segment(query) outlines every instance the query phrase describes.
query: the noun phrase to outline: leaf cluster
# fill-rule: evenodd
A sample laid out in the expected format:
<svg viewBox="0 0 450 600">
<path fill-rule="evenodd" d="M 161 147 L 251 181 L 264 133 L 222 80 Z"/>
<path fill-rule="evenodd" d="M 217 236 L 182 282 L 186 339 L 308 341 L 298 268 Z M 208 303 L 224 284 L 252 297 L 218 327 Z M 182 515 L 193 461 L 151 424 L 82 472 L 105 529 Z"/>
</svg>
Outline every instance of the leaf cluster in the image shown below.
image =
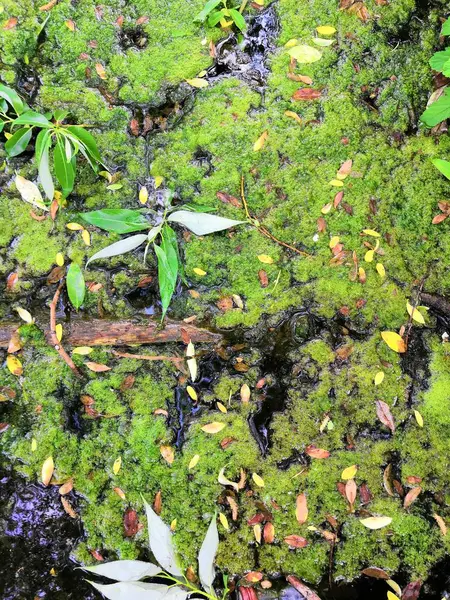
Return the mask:
<svg viewBox="0 0 450 600">
<path fill-rule="evenodd" d="M 240 7 L 228 8 L 227 5 L 227 0 L 208 0 L 200 13 L 196 16 L 194 20 L 200 22 L 206 22 L 209 27 L 213 27 L 219 24 L 223 29 L 231 26 L 234 24 L 242 33 L 246 28 L 246 23 L 242 13 L 245 2 Z"/>
<path fill-rule="evenodd" d="M 42 114 L 31 109 L 14 90 L 0 83 L 0 130 L 6 138 L 5 149 L 7 156 L 11 158 L 19 155 L 25 151 L 35 131 L 38 131 L 35 142 L 35 158 L 38 168 L 40 181 L 48 200 L 53 201 L 55 188 L 52 174 L 52 170 L 61 188 L 63 196 L 66 197 L 72 192 L 75 180 L 77 155 L 82 154 L 96 173 L 102 161 L 95 139 L 84 127 L 80 126 L 62 124 L 69 112 L 59 109 L 48 113 Z"/>
<path fill-rule="evenodd" d="M 433 127 L 450 117 L 450 89 L 446 87 L 442 90 L 437 90 L 439 96 L 427 108 L 420 118 L 423 123 L 429 127 Z M 429 64 L 434 71 L 441 73 L 446 77 L 450 77 L 450 46 L 443 51 L 436 52 L 430 59 Z M 445 21 L 442 27 L 441 36 L 450 36 L 450 18 Z"/>
</svg>

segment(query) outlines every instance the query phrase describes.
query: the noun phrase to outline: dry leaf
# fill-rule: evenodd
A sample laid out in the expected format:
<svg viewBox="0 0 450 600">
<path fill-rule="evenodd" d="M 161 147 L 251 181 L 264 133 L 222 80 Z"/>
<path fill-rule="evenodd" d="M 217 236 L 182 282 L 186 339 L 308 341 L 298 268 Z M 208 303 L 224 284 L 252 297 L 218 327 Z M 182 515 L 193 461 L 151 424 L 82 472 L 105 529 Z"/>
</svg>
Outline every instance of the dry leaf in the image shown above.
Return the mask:
<svg viewBox="0 0 450 600">
<path fill-rule="evenodd" d="M 369 567 L 362 570 L 361 573 L 367 576 L 378 579 L 382 579 L 386 580 L 389 579 L 389 575 L 383 569 L 376 567 Z"/>
<path fill-rule="evenodd" d="M 38 10 L 42 11 L 46 11 L 50 10 L 57 4 L 58 0 L 50 0 L 49 2 L 41 6 L 40 6 Z"/>
<path fill-rule="evenodd" d="M 261 542 L 262 533 L 260 524 L 255 524 L 253 528 L 254 536 L 257 543 L 260 544 Z"/>
<path fill-rule="evenodd" d="M 71 492 L 73 488 L 73 480 L 71 479 L 70 478 L 67 482 L 60 486 L 59 490 L 59 494 L 61 495 L 65 495 Z"/>
<path fill-rule="evenodd" d="M 249 386 L 247 384 L 243 384 L 241 387 L 240 393 L 241 401 L 244 403 L 248 403 L 250 399 L 251 394 Z"/>
<path fill-rule="evenodd" d="M 401 600 L 416 600 L 419 598 L 421 587 L 422 586 L 421 581 L 415 581 L 417 582 L 412 582 L 407 585 L 404 589 L 402 595 Z"/>
<path fill-rule="evenodd" d="M 265 264 L 273 264 L 274 261 L 273 258 L 267 255 L 261 254 L 263 255 L 258 255 L 257 257 L 259 261 Z"/>
<path fill-rule="evenodd" d="M 384 516 L 380 516 L 378 517 L 371 517 L 363 519 L 360 519 L 360 522 L 366 527 L 373 530 L 379 529 L 383 528 L 387 526 L 392 522 L 392 518 Z"/>
<path fill-rule="evenodd" d="M 308 512 L 306 495 L 304 493 L 297 495 L 296 504 L 296 517 L 297 521 L 300 525 L 304 524 L 307 520 L 308 516 Z"/>
<path fill-rule="evenodd" d="M 86 246 L 90 246 L 91 244 L 90 232 L 85 229 L 83 229 L 82 234 L 82 238 Z"/>
<path fill-rule="evenodd" d="M 16 285 L 18 281 L 18 273 L 13 272 L 9 274 L 6 280 L 6 289 L 7 291 L 11 291 Z"/>
<path fill-rule="evenodd" d="M 121 457 L 118 457 L 115 461 L 113 465 L 113 472 L 116 476 L 119 472 L 122 464 L 122 460 Z"/>
<path fill-rule="evenodd" d="M 96 63 L 95 66 L 96 71 L 98 75 L 101 79 L 105 80 L 107 79 L 106 72 L 102 64 L 100 63 Z"/>
<path fill-rule="evenodd" d="M 286 578 L 289 584 L 293 586 L 299 593 L 301 597 L 305 600 L 320 600 L 319 596 L 307 586 L 296 577 L 291 575 Z"/>
<path fill-rule="evenodd" d="M 123 521 L 124 529 L 124 533 L 126 537 L 132 537 L 138 533 L 139 529 L 139 522 L 137 512 L 130 508 L 125 511 Z"/>
<path fill-rule="evenodd" d="M 345 491 L 346 497 L 348 501 L 352 508 L 356 499 L 357 491 L 357 487 L 355 481 L 352 479 L 348 479 L 345 486 Z"/>
<path fill-rule="evenodd" d="M 91 371 L 96 372 L 103 372 L 111 370 L 111 367 L 109 367 L 105 365 L 89 361 L 84 363 L 86 367 L 88 367 Z"/>
<path fill-rule="evenodd" d="M 7 367 L 12 374 L 16 376 L 21 376 L 23 373 L 23 368 L 22 364 L 18 358 L 14 356 L 8 354 L 7 358 L 6 363 L 7 361 Z"/>
<path fill-rule="evenodd" d="M 389 348 L 398 353 L 402 353 L 406 352 L 406 344 L 402 337 L 398 333 L 391 331 L 385 331 L 380 333 L 386 344 L 390 347 Z"/>
<path fill-rule="evenodd" d="M 75 31 L 75 24 L 73 20 L 66 20 L 65 23 L 66 27 L 71 31 Z"/>
<path fill-rule="evenodd" d="M 447 534 L 447 527 L 444 521 L 440 516 L 435 513 L 434 512 L 433 517 L 436 521 L 440 529 L 443 536 L 445 537 Z"/>
<path fill-rule="evenodd" d="M 125 500 L 126 498 L 126 496 L 122 489 L 118 487 L 114 487 L 113 490 L 122 500 Z"/>
<path fill-rule="evenodd" d="M 305 448 L 305 453 L 309 456 L 316 459 L 324 459 L 329 457 L 330 455 L 329 451 L 328 451 L 324 449 L 318 448 L 314 445 L 310 445 Z"/>
<path fill-rule="evenodd" d="M 239 487 L 238 483 L 232 481 L 225 477 L 224 473 L 225 469 L 225 467 L 220 470 L 218 478 L 218 482 L 225 486 L 228 485 L 232 486 L 237 492 L 239 491 Z"/>
<path fill-rule="evenodd" d="M 172 447 L 163 445 L 164 446 L 160 446 L 160 452 L 162 456 L 166 461 L 167 463 L 171 465 L 174 461 L 175 456 L 174 455 L 174 451 Z"/>
<path fill-rule="evenodd" d="M 341 479 L 346 480 L 353 479 L 355 476 L 358 469 L 357 465 L 353 465 L 349 467 L 348 467 L 343 470 L 341 475 Z"/>
<path fill-rule="evenodd" d="M 378 400 L 376 403 L 376 409 L 377 415 L 380 421 L 394 433 L 395 431 L 395 425 L 393 417 L 389 407 L 384 401 Z"/>
<path fill-rule="evenodd" d="M 321 97 L 321 91 L 316 89 L 310 88 L 301 88 L 296 90 L 292 96 L 292 99 L 296 101 L 309 101 L 317 99 Z"/>
<path fill-rule="evenodd" d="M 197 454 L 193 456 L 189 463 L 188 468 L 190 470 L 194 468 L 198 463 L 200 459 L 200 455 Z"/>
<path fill-rule="evenodd" d="M 254 144 L 253 149 L 254 152 L 260 151 L 264 146 L 268 138 L 268 131 L 264 131 L 258 139 Z"/>
<path fill-rule="evenodd" d="M 216 422 L 212 422 L 201 427 L 202 431 L 207 432 L 205 433 L 215 434 L 223 430 L 226 425 L 225 424 L 225 423 Z"/>
<path fill-rule="evenodd" d="M 77 515 L 73 508 L 68 499 L 61 497 L 61 502 L 64 509 L 67 514 L 72 518 L 76 519 Z"/>
<path fill-rule="evenodd" d="M 264 487 L 265 484 L 263 479 L 256 473 L 252 473 L 252 478 L 255 484 L 259 487 Z"/>
<path fill-rule="evenodd" d="M 351 173 L 352 167 L 352 161 L 353 160 L 349 159 L 342 164 L 337 173 L 337 178 L 340 179 L 345 179 Z"/>
<path fill-rule="evenodd" d="M 18 330 L 17 330 L 12 333 L 10 340 L 9 341 L 9 342 L 7 350 L 8 354 L 13 354 L 18 351 L 22 349 L 22 344 Z"/>
<path fill-rule="evenodd" d="M 264 525 L 263 534 L 264 542 L 268 544 L 269 544 L 273 543 L 275 535 L 275 530 L 274 525 L 270 522 L 269 522 Z"/>
<path fill-rule="evenodd" d="M 50 482 L 54 471 L 54 462 L 52 456 L 49 456 L 45 461 L 42 466 L 41 475 L 43 485 L 47 487 Z"/>
<path fill-rule="evenodd" d="M 418 487 L 412 488 L 406 495 L 404 499 L 403 508 L 407 508 L 412 505 L 420 494 L 422 490 L 422 489 L 419 485 Z"/>
<path fill-rule="evenodd" d="M 302 548 L 308 545 L 308 541 L 304 538 L 300 536 L 292 534 L 284 538 L 284 542 L 293 548 Z"/>
</svg>

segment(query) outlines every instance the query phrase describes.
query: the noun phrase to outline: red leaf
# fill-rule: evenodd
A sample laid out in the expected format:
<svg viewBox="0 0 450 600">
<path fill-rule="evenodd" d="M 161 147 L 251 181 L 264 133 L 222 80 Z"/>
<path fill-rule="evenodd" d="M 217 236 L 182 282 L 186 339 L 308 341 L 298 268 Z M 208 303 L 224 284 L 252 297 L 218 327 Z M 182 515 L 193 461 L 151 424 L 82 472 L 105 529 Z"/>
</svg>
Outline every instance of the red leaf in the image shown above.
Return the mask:
<svg viewBox="0 0 450 600">
<path fill-rule="evenodd" d="M 320 600 L 319 596 L 297 578 L 291 575 L 286 578 L 288 582 L 292 586 L 302 595 L 305 600 Z"/>
<path fill-rule="evenodd" d="M 360 499 L 362 504 L 366 504 L 370 503 L 372 499 L 372 495 L 366 483 L 363 483 L 360 487 L 359 491 L 360 493 Z"/>
<path fill-rule="evenodd" d="M 221 201 L 226 204 L 229 204 L 237 208 L 242 208 L 242 202 L 237 198 L 225 192 L 220 192 L 219 190 L 216 194 L 216 197 Z"/>
<path fill-rule="evenodd" d="M 254 526 L 254 525 L 262 523 L 265 519 L 265 515 L 262 513 L 258 513 L 251 518 L 252 519 L 247 520 L 247 524 L 250 526 Z"/>
<path fill-rule="evenodd" d="M 288 544 L 290 546 L 294 548 L 302 548 L 308 545 L 308 541 L 304 538 L 300 536 L 292 534 L 284 538 L 284 542 Z"/>
<path fill-rule="evenodd" d="M 305 453 L 311 457 L 313 458 L 320 459 L 324 459 L 329 457 L 330 455 L 329 451 L 328 451 L 324 449 L 318 448 L 314 445 L 310 445 L 305 448 Z"/>
<path fill-rule="evenodd" d="M 129 125 L 132 135 L 136 137 L 139 136 L 139 129 L 140 129 L 138 120 L 134 118 L 131 120 Z"/>
<path fill-rule="evenodd" d="M 317 222 L 318 232 L 321 233 L 325 231 L 326 229 L 326 222 L 324 218 L 323 217 L 319 217 L 317 220 Z"/>
<path fill-rule="evenodd" d="M 127 509 L 124 515 L 123 523 L 126 537 L 133 537 L 138 532 L 139 528 L 139 524 L 138 515 L 136 511 L 132 509 Z"/>
<path fill-rule="evenodd" d="M 9 274 L 6 280 L 6 291 L 10 291 L 14 288 L 17 283 L 18 279 L 18 274 L 15 272 Z"/>
<path fill-rule="evenodd" d="M 355 482 L 352 478 L 346 482 L 345 489 L 346 497 L 348 501 L 351 506 L 354 504 L 356 498 L 357 492 L 357 487 Z"/>
<path fill-rule="evenodd" d="M 407 483 L 412 484 L 414 484 L 421 483 L 422 479 L 421 477 L 413 476 L 408 476 L 406 479 Z"/>
<path fill-rule="evenodd" d="M 404 508 L 408 508 L 417 498 L 421 492 L 422 490 L 420 486 L 413 488 L 406 494 L 406 495 L 404 499 L 404 505 L 403 503 Z"/>
<path fill-rule="evenodd" d="M 360 574 L 366 575 L 366 576 L 378 579 L 386 579 L 384 580 L 390 579 L 390 576 L 383 569 L 376 567 L 369 567 L 362 570 Z"/>
<path fill-rule="evenodd" d="M 248 587 L 240 586 L 239 589 L 239 600 L 258 600 L 258 597 L 254 588 L 252 587 Z"/>
<path fill-rule="evenodd" d="M 405 588 L 402 593 L 401 600 L 415 600 L 419 597 L 420 591 L 422 584 L 420 580 L 417 580 L 419 581 L 409 583 Z"/>
<path fill-rule="evenodd" d="M 4 30 L 8 30 L 12 29 L 17 26 L 18 20 L 16 17 L 11 17 L 5 24 L 3 27 Z"/>
<path fill-rule="evenodd" d="M 337 208 L 341 202 L 343 198 L 344 194 L 344 191 L 342 190 L 338 192 L 337 193 L 334 198 L 333 205 L 334 203 L 334 208 Z"/>
<path fill-rule="evenodd" d="M 265 288 L 269 285 L 267 273 L 263 270 L 259 270 L 258 275 L 261 287 L 264 288 Z"/>
<path fill-rule="evenodd" d="M 394 433 L 395 430 L 395 426 L 393 417 L 389 407 L 384 401 L 378 400 L 376 403 L 376 409 L 377 415 L 380 421 Z"/>
<path fill-rule="evenodd" d="M 301 88 L 296 90 L 292 96 L 292 100 L 304 101 L 308 101 L 320 98 L 321 96 L 321 91 L 316 89 L 308 88 Z"/>
<path fill-rule="evenodd" d="M 264 542 L 268 544 L 269 544 L 273 543 L 275 535 L 275 531 L 274 527 L 272 523 L 266 523 L 263 530 L 263 534 Z"/>
<path fill-rule="evenodd" d="M 255 583 L 261 581 L 264 575 L 260 572 L 252 571 L 248 573 L 247 573 L 245 577 L 246 580 L 251 583 Z"/>
</svg>

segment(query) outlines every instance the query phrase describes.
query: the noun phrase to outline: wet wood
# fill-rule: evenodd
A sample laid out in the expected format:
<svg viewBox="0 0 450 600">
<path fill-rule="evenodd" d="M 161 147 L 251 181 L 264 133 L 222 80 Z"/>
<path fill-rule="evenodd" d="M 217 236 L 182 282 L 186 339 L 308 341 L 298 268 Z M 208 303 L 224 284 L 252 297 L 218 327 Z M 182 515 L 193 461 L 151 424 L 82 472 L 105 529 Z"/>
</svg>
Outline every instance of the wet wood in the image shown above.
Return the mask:
<svg viewBox="0 0 450 600">
<path fill-rule="evenodd" d="M 443 297 L 438 295 L 422 292 L 420 297 L 421 303 L 435 310 L 445 316 L 450 316 L 450 301 Z"/>
<path fill-rule="evenodd" d="M 112 320 L 104 319 L 78 320 L 74 319 L 70 324 L 63 323 L 63 340 L 66 345 L 77 346 L 127 346 L 147 344 L 156 344 L 182 341 L 183 333 L 195 343 L 218 343 L 221 339 L 221 335 L 183 322 L 177 322 L 171 321 L 167 322 L 164 328 L 160 328 L 159 322 L 151 321 L 140 323 L 129 320 Z M 7 348 L 12 334 L 23 322 L 0 323 L 0 348 Z M 46 328 L 45 334 L 49 343 L 53 345 L 52 336 L 50 328 Z"/>
</svg>

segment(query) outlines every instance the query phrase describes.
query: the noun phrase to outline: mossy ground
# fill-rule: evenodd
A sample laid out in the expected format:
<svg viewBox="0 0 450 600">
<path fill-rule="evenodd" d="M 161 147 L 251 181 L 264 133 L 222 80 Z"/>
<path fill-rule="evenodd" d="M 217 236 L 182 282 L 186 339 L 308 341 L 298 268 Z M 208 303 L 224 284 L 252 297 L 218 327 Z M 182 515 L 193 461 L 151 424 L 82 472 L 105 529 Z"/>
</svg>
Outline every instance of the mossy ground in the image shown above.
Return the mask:
<svg viewBox="0 0 450 600">
<path fill-rule="evenodd" d="M 246 418 L 255 409 L 263 348 L 242 350 L 241 356 L 250 367 L 248 373 L 218 373 L 210 388 L 202 392 L 203 412 L 189 419 L 185 444 L 170 467 L 161 457 L 159 447 L 173 443 L 173 432 L 156 408 L 168 408 L 172 415 L 177 373 L 170 365 L 145 365 L 98 350 L 89 358 L 113 366 L 111 373 L 87 375 L 85 383 L 77 383 L 58 355 L 38 340 L 28 338 L 23 354 L 24 376 L 18 380 L 2 368 L 2 384 L 17 389 L 17 398 L 4 409 L 11 426 L 1 437 L 3 453 L 14 466 L 34 480 L 49 453 L 54 456 L 58 481 L 73 477 L 76 491 L 83 497 L 81 515 L 88 537 L 79 549 L 78 559 L 92 563 L 92 548 L 123 558 L 136 557 L 147 539 L 143 530 L 133 538 L 123 536 L 123 511 L 130 505 L 142 513 L 141 493 L 150 499 L 161 489 L 165 521 L 178 520 L 174 538 L 185 566 L 194 565 L 200 541 L 224 488 L 216 480 L 221 467 L 235 481 L 241 469 L 264 477 L 264 489 L 251 483 L 238 496 L 239 522 L 232 522 L 229 507 L 221 505 L 231 524 L 230 532 L 222 531 L 217 565 L 225 572 L 238 573 L 257 569 L 269 574 L 292 572 L 315 584 L 327 573 L 330 544 L 307 526 L 326 527 L 326 515 L 333 515 L 342 526 L 335 549 L 335 577 L 352 578 L 370 564 L 410 578 L 423 578 L 449 549 L 431 515 L 450 519 L 448 456 L 449 350 L 430 329 L 423 334 L 430 372 L 428 388 L 409 396 L 411 383 L 397 356 L 381 341 L 380 330 L 396 330 L 407 323 L 406 301 L 422 278 L 427 292 L 449 294 L 450 224 L 431 225 L 437 203 L 450 189 L 431 164 L 432 157 L 449 155 L 449 136 L 434 138 L 416 126 L 432 87 L 428 60 L 438 43 L 439 7 L 415 21 L 415 1 L 398 0 L 383 7 L 367 2 L 372 18 L 366 23 L 338 9 L 334 1 L 281 0 L 275 5 L 281 27 L 264 97 L 236 78 L 224 78 L 197 92 L 193 109 L 175 129 L 153 136 L 150 141 L 129 135 L 128 126 L 136 108 L 164 104 L 167 90 L 211 65 L 207 42 L 221 35 L 191 22 L 203 1 L 183 3 L 152 0 L 104 3 L 100 17 L 92 0 L 73 3 L 63 0 L 52 9 L 42 44 L 35 41 L 43 16 L 32 3 L 4 0 L 2 18 L 18 17 L 18 27 L 0 31 L 1 77 L 7 84 L 19 86 L 18 72 L 34 69 L 41 82 L 35 104 L 43 109 L 68 108 L 73 121 L 91 124 L 107 164 L 122 172 L 123 189 L 114 192 L 82 166 L 73 201 L 54 222 L 33 220 L 12 185 L 4 185 L 0 199 L 0 274 L 19 273 L 18 285 L 2 299 L 0 314 L 5 319 L 18 304 L 36 310 L 52 296 L 54 287 L 42 285 L 60 250 L 68 260 L 81 261 L 119 236 L 92 229 L 92 248 L 86 248 L 78 232 L 67 232 L 66 223 L 78 220 L 78 210 L 106 207 L 138 207 L 138 184 L 157 175 L 184 200 L 216 206 L 221 215 L 242 219 L 243 212 L 216 200 L 217 190 L 237 196 L 243 175 L 249 208 L 275 236 L 312 254 L 310 259 L 286 251 L 249 226 L 205 238 L 180 237 L 191 295 L 184 285 L 171 310 L 174 317 L 194 315 L 219 327 L 276 325 L 279 312 L 305 307 L 320 318 L 330 319 L 340 312 L 347 318 L 337 338 L 325 329 L 288 353 L 293 372 L 285 376 L 286 410 L 273 416 L 272 449 L 263 460 Z M 97 294 L 88 292 L 84 312 L 96 316 L 99 300 L 105 312 L 118 317 L 135 313 L 123 295 L 134 289 L 142 275 L 156 271 L 152 256 L 144 268 L 141 255 L 128 255 L 91 268 L 86 279 L 104 284 Z M 290 99 L 300 84 L 287 79 L 289 59 L 283 46 L 292 37 L 309 44 L 316 25 L 335 25 L 338 44 L 323 51 L 323 59 L 296 72 L 310 76 L 323 96 L 314 102 L 295 102 Z M 364 528 L 336 489 L 343 467 L 358 464 L 357 484 L 367 483 L 374 498 L 365 510 L 392 517 L 391 527 L 374 532 Z M 383 487 L 383 469 L 394 460 L 403 486 L 409 476 L 421 477 L 423 492 L 409 510 L 402 509 L 402 498 L 389 496 Z M 247 520 L 258 511 L 257 500 L 280 505 L 273 513 L 276 542 L 257 547 Z M 323 216 L 321 209 L 338 191 L 329 185 L 341 163 L 353 159 L 353 175 L 344 181 L 344 201 L 352 211 L 340 207 Z M 336 235 L 367 271 L 367 283 L 351 280 L 352 259 L 334 267 L 328 240 Z M 330 458 L 280 470 L 277 464 L 313 444 L 331 451 Z M 138 17 L 150 17 L 138 30 L 148 39 L 143 49 L 120 47 L 121 31 L 115 20 L 123 14 L 122 31 L 135 31 Z M 381 233 L 381 252 L 373 263 L 364 263 L 365 244 L 375 241 L 360 234 L 367 227 Z M 389 403 L 398 429 L 393 436 L 377 421 L 375 400 Z M 6 164 L 1 175 L 7 183 L 16 169 L 29 178 L 37 175 L 33 162 L 22 159 Z M 303 527 L 295 522 L 295 496 L 306 492 L 310 517 Z M 91 395 L 102 418 L 91 419 L 81 413 L 80 395 Z M 220 311 L 216 301 L 236 293 L 242 298 L 245 308 Z M 291 551 L 282 539 L 293 532 L 308 538 L 310 544 L 302 550 Z M 223 421 L 227 427 L 218 435 L 207 435 L 199 427 L 211 421 Z M 253 389 L 250 405 L 241 404 L 238 390 L 245 381 Z M 270 135 L 262 151 L 254 152 L 252 146 L 264 130 Z M 350 344 L 353 352 L 344 360 L 336 356 L 337 346 Z M 335 427 L 320 434 L 319 425 L 328 413 Z M 379 369 L 385 372 L 384 383 L 375 389 L 372 378 Z M 98 61 L 106 68 L 107 80 L 99 80 L 94 69 Z M 199 151 L 211 157 L 211 169 L 195 159 Z M 120 390 L 124 379 L 132 373 L 136 378 L 132 388 Z M 121 471 L 114 476 L 111 466 L 119 455 L 123 459 Z M 257 273 L 264 268 L 270 284 L 262 288 Z M 317 218 L 325 218 L 327 230 L 317 236 Z M 284 115 L 286 109 L 299 113 L 302 125 Z M 69 417 L 78 413 L 82 427 L 76 432 Z M 188 465 L 194 453 L 201 457 L 197 467 L 189 472 Z M 426 425 L 419 429 L 412 410 L 419 410 Z M 224 450 L 219 442 L 230 435 L 237 440 Z M 381 278 L 375 268 L 376 261 L 384 265 L 387 277 Z M 229 407 L 226 415 L 216 410 L 217 399 Z M 257 256 L 269 255 L 274 263 L 262 265 Z M 127 494 L 124 501 L 112 490 L 117 485 Z M 73 32 L 64 24 L 69 18 L 77 25 Z M 408 40 L 400 37 L 405 26 L 411 31 Z M 203 278 L 194 274 L 195 266 L 207 272 Z M 37 451 L 30 453 L 32 438 L 37 439 Z M 105 91 L 116 99 L 109 105 Z"/>
</svg>

